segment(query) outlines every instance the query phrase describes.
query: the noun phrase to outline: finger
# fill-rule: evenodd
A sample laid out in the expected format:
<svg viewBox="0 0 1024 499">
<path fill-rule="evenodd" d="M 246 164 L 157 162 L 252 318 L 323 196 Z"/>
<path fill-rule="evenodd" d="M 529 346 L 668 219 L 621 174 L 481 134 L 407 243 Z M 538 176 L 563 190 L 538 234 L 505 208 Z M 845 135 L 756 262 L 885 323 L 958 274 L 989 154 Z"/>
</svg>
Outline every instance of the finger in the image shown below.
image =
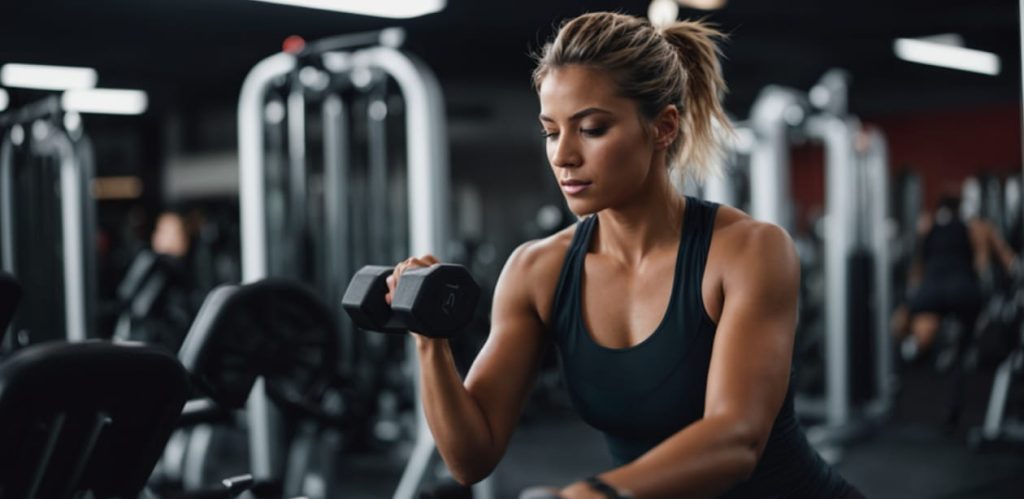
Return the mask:
<svg viewBox="0 0 1024 499">
<path fill-rule="evenodd" d="M 408 270 L 423 267 L 427 267 L 440 262 L 435 256 L 427 254 L 419 258 L 411 257 L 395 265 L 394 269 L 391 275 L 386 278 L 386 282 L 388 287 L 388 292 L 385 296 L 385 301 L 390 305 L 395 291 L 399 284 L 402 274 Z"/>
<path fill-rule="evenodd" d="M 385 302 L 389 305 L 393 304 L 392 303 L 394 292 L 398 284 L 400 276 L 401 268 L 401 264 L 396 265 L 391 275 L 386 278 L 386 283 L 388 290 L 385 296 Z"/>
<path fill-rule="evenodd" d="M 411 258 L 407 261 L 406 266 L 406 270 L 414 268 L 428 267 L 433 264 L 429 259 L 422 257 L 418 258 Z M 432 259 L 436 262 L 436 257 Z"/>
</svg>

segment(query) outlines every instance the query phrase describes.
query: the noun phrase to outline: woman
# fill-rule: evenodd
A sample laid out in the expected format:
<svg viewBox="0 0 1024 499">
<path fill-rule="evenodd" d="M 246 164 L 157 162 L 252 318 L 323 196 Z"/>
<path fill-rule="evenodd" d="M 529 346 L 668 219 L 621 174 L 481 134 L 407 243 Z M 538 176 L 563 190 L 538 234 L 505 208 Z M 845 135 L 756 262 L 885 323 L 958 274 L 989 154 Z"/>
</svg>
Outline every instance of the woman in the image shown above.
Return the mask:
<svg viewBox="0 0 1024 499">
<path fill-rule="evenodd" d="M 901 352 L 905 360 L 912 360 L 932 348 L 944 317 L 954 317 L 963 329 L 955 354 L 959 355 L 973 337 L 974 324 L 986 300 L 984 289 L 994 286 L 991 278 L 983 280 L 982 276 L 991 276 L 993 271 L 992 258 L 996 258 L 1004 272 L 1012 275 L 1016 270 L 1016 255 L 991 223 L 975 214 L 961 218 L 961 201 L 956 188 L 946 187 L 933 215 L 925 214 L 921 216 L 918 225 L 918 250 L 914 257 L 908 288 L 912 289 L 907 304 L 899 307 L 894 313 L 892 322 L 893 332 L 898 340 L 903 340 Z M 982 282 L 988 280 L 988 286 L 982 286 Z"/>
<path fill-rule="evenodd" d="M 496 286 L 490 336 L 463 383 L 457 374 L 447 342 L 417 335 L 424 408 L 441 455 L 456 479 L 469 484 L 488 476 L 503 455 L 547 345 L 553 342 L 560 351 L 569 390 L 584 419 L 605 433 L 616 467 L 553 492 L 564 498 L 662 497 L 856 497 L 851 488 L 820 459 L 808 445 L 794 418 L 789 379 L 797 308 L 798 260 L 788 235 L 778 227 L 754 221 L 738 210 L 680 196 L 670 182 L 670 172 L 698 177 L 710 170 L 718 151 L 714 124 L 728 125 L 719 101 L 723 88 L 714 40 L 719 34 L 701 23 L 682 22 L 657 30 L 645 20 L 613 13 L 592 13 L 567 21 L 540 55 L 533 79 L 542 105 L 540 118 L 551 168 L 573 213 L 587 218 L 551 237 L 523 244 L 511 255 Z M 438 262 L 430 255 L 401 262 L 390 279 L 392 289 L 406 269 Z"/>
</svg>

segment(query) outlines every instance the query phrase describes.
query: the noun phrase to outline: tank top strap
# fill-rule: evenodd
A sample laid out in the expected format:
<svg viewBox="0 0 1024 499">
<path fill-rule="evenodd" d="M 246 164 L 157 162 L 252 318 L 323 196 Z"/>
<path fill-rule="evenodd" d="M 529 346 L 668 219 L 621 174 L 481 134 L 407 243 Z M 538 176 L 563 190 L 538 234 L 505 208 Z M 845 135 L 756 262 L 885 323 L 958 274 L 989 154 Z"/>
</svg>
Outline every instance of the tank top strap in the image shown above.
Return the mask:
<svg viewBox="0 0 1024 499">
<path fill-rule="evenodd" d="M 686 212 L 684 216 L 684 236 L 679 248 L 680 268 L 680 274 L 676 277 L 685 280 L 679 288 L 683 293 L 684 308 L 697 314 L 693 317 L 704 317 L 710 322 L 703 300 L 702 291 L 703 279 L 719 204 L 696 198 L 687 196 Z"/>
<path fill-rule="evenodd" d="M 577 222 L 575 232 L 562 265 L 554 299 L 551 322 L 558 334 L 566 334 L 570 329 L 567 325 L 571 324 L 579 313 L 578 304 L 572 301 L 572 297 L 579 296 L 581 281 L 580 276 L 581 268 L 584 263 L 591 238 L 591 234 L 596 224 L 597 216 L 591 215 Z"/>
</svg>

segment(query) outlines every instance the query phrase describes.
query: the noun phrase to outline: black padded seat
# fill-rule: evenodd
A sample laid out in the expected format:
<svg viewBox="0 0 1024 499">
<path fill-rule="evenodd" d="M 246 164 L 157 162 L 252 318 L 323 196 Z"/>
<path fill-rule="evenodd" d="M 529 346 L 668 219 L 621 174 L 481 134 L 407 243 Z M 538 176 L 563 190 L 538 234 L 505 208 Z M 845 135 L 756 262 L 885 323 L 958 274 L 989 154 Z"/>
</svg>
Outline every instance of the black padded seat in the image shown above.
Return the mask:
<svg viewBox="0 0 1024 499">
<path fill-rule="evenodd" d="M 263 376 L 268 395 L 285 407 L 302 411 L 317 405 L 323 394 L 335 379 L 337 368 L 338 330 L 333 312 L 312 290 L 297 281 L 281 278 L 269 278 L 243 285 L 225 285 L 214 289 L 206 298 L 177 356 L 190 374 L 196 388 L 226 410 L 243 407 L 257 376 Z"/>
<path fill-rule="evenodd" d="M 5 333 L 11 321 L 21 299 L 22 291 L 20 284 L 14 276 L 4 271 L 0 271 L 0 341 L 2 341 Z"/>
<path fill-rule="evenodd" d="M 15 352 L 0 364 L 0 498 L 69 498 L 91 490 L 93 497 L 136 497 L 142 491 L 176 424 L 188 393 L 188 376 L 176 358 L 162 350 L 138 344 L 115 344 L 98 340 L 79 343 L 52 342 L 34 345 Z"/>
</svg>

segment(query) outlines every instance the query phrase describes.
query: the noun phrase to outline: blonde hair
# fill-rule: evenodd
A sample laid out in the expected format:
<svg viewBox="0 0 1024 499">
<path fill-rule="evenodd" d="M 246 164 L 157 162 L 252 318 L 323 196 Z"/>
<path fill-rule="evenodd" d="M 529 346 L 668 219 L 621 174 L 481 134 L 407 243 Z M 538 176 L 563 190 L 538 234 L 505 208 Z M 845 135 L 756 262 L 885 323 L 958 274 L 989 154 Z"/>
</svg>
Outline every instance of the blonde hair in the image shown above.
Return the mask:
<svg viewBox="0 0 1024 499">
<path fill-rule="evenodd" d="M 654 120 L 667 105 L 676 104 L 681 116 L 680 133 L 668 149 L 668 167 L 676 169 L 680 179 L 688 175 L 699 180 L 718 172 L 722 149 L 721 132 L 731 132 L 731 126 L 721 106 L 721 99 L 726 90 L 718 58 L 720 54 L 715 41 L 724 35 L 702 21 L 683 21 L 656 28 L 645 19 L 611 12 L 587 13 L 563 23 L 555 36 L 535 57 L 537 65 L 533 73 L 533 83 L 536 91 L 550 71 L 569 65 L 579 65 L 609 72 L 621 95 L 637 102 L 640 113 L 646 120 Z"/>
</svg>

